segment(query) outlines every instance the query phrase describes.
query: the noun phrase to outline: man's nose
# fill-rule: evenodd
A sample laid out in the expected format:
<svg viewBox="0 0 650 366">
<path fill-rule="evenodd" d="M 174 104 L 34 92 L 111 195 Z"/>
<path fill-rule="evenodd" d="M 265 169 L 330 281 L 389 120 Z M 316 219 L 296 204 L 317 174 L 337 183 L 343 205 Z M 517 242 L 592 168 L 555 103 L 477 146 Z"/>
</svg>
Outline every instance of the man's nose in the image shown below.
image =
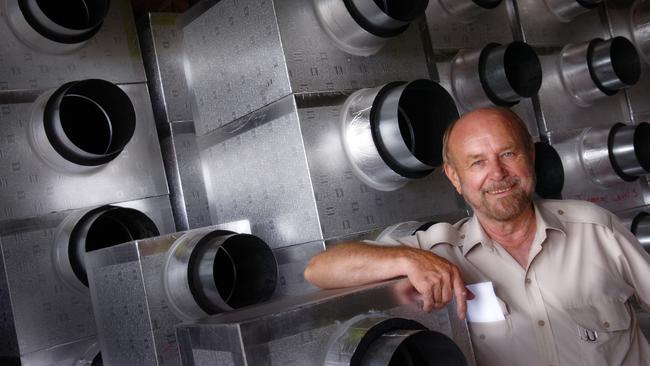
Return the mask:
<svg viewBox="0 0 650 366">
<path fill-rule="evenodd" d="M 498 159 L 492 159 L 489 163 L 489 172 L 490 178 L 491 178 L 495 180 L 499 180 L 507 176 L 507 171 L 503 163 Z"/>
</svg>

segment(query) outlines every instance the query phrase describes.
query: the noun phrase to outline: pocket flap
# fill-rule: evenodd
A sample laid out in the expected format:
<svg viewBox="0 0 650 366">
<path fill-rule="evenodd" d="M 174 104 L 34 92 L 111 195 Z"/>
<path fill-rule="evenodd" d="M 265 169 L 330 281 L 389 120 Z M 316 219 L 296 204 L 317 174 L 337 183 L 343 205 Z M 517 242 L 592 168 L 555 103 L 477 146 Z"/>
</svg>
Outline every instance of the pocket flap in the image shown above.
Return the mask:
<svg viewBox="0 0 650 366">
<path fill-rule="evenodd" d="M 623 330 L 630 328 L 631 317 L 626 305 L 615 299 L 600 299 L 591 304 L 568 309 L 570 315 L 574 321 L 584 328 L 592 330 L 607 332 Z"/>
</svg>

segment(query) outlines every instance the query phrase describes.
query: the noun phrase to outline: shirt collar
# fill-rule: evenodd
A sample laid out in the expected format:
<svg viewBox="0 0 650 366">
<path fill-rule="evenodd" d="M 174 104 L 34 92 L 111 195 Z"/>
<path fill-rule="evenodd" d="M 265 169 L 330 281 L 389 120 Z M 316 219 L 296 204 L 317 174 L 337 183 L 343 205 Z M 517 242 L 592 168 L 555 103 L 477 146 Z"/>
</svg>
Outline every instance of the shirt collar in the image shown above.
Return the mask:
<svg viewBox="0 0 650 366">
<path fill-rule="evenodd" d="M 475 214 L 473 216 L 458 223 L 464 227 L 464 229 L 460 236 L 463 255 L 466 256 L 469 251 L 477 245 L 480 244 L 484 247 L 490 250 L 494 250 L 494 243 L 485 232 Z M 540 205 L 538 201 L 534 199 L 533 204 L 535 212 L 536 222 L 536 231 L 534 241 L 539 241 L 540 245 L 544 240 L 549 230 L 554 230 L 566 235 L 565 227 L 558 217 Z"/>
</svg>

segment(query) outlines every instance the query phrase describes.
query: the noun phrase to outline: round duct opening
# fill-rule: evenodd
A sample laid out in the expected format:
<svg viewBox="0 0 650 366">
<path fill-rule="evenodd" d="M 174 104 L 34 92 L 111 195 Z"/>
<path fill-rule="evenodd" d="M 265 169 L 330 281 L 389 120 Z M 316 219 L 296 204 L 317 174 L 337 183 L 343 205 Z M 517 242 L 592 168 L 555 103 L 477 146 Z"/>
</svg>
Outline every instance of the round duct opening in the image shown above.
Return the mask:
<svg viewBox="0 0 650 366">
<path fill-rule="evenodd" d="M 95 169 L 109 163 L 121 153 L 134 135 L 136 124 L 136 116 L 134 106 L 125 92 L 116 85 L 106 81 L 97 79 L 90 79 L 65 84 L 51 93 L 45 94 L 36 101 L 32 116 L 32 124 L 30 135 L 33 147 L 45 161 L 54 167 L 66 171 L 85 171 Z"/>
<path fill-rule="evenodd" d="M 541 64 L 538 57 L 532 48 L 525 43 L 516 41 L 504 46 L 494 43 L 490 44 L 483 48 L 479 60 L 479 75 L 482 87 L 490 100 L 496 105 L 509 107 L 519 102 L 522 97 L 530 97 L 536 94 L 541 86 L 542 78 Z"/>
<path fill-rule="evenodd" d="M 408 180 L 425 177 L 436 167 L 442 165 L 442 135 L 449 124 L 459 117 L 454 101 L 447 91 L 436 83 L 428 80 L 417 80 L 409 83 L 401 82 L 391 83 L 378 88 L 360 90 L 352 94 L 344 103 L 342 117 L 342 141 L 343 147 L 355 173 L 363 182 L 378 190 L 394 190 L 404 185 Z"/>
<path fill-rule="evenodd" d="M 640 77 L 641 70 L 640 65 L 640 58 L 634 46 L 630 41 L 623 37 L 616 37 L 606 41 L 601 39 L 595 39 L 590 42 L 587 53 L 589 71 L 593 81 L 600 90 L 607 95 L 613 95 L 619 90 L 637 83 Z"/>
<path fill-rule="evenodd" d="M 76 0 L 68 1 L 63 5 L 57 1 L 39 0 L 7 0 L 6 9 L 9 24 L 16 36 L 30 46 L 47 53 L 63 53 L 71 51 L 83 45 L 99 31 L 109 10 L 110 0 Z"/>
<path fill-rule="evenodd" d="M 340 49 L 348 53 L 361 56 L 368 56 L 377 53 L 388 39 L 404 32 L 412 21 L 423 15 L 429 0 L 408 0 L 404 1 L 392 0 L 314 0 L 316 14 L 323 29 L 333 40 Z"/>
<path fill-rule="evenodd" d="M 453 17 L 463 22 L 469 23 L 487 10 L 495 8 L 501 4 L 502 0 L 437 0 L 446 12 Z"/>
<path fill-rule="evenodd" d="M 273 252 L 264 241 L 252 235 L 244 234 L 235 234 L 222 231 L 215 231 L 203 237 L 197 244 L 190 258 L 188 266 L 188 276 L 190 289 L 200 307 L 208 314 L 215 314 L 221 312 L 259 303 L 268 300 L 272 295 L 276 287 L 278 271 L 277 265 Z"/>
<path fill-rule="evenodd" d="M 637 125 L 626 125 L 619 122 L 611 128 L 608 137 L 608 142 L 609 157 L 613 168 L 620 178 L 626 181 L 634 181 L 640 176 L 647 175 L 650 171 L 650 143 L 650 124 L 643 122 Z"/>
<path fill-rule="evenodd" d="M 560 22 L 569 22 L 576 17 L 595 8 L 603 2 L 603 0 L 544 0 L 544 1 L 548 8 L 556 17 Z"/>
<path fill-rule="evenodd" d="M 650 253 L 650 214 L 646 212 L 639 212 L 634 218 L 631 225 L 630 230 L 636 237 L 647 252 Z"/>
<path fill-rule="evenodd" d="M 408 319 L 391 317 L 381 314 L 365 314 L 354 317 L 343 324 L 331 338 L 324 365 L 336 365 L 365 366 L 375 365 L 398 366 L 425 365 L 445 365 L 464 366 L 468 364 L 467 360 L 460 349 L 452 339 L 438 332 L 430 330 L 418 322 Z"/>
<path fill-rule="evenodd" d="M 541 198 L 560 198 L 564 183 L 564 169 L 561 158 L 555 149 L 549 144 L 542 142 L 537 142 L 535 145 L 535 162 L 536 184 L 535 191 Z"/>
<path fill-rule="evenodd" d="M 485 9 L 491 9 L 495 8 L 499 5 L 501 4 L 502 0 L 471 0 L 477 5 Z"/>
<path fill-rule="evenodd" d="M 69 240 L 66 244 L 70 267 L 76 278 L 87 288 L 88 282 L 84 255 L 88 252 L 121 244 L 135 240 L 156 236 L 160 234 L 156 225 L 147 215 L 135 209 L 112 206 L 103 206 L 86 213 L 77 221 L 70 233 Z"/>
</svg>

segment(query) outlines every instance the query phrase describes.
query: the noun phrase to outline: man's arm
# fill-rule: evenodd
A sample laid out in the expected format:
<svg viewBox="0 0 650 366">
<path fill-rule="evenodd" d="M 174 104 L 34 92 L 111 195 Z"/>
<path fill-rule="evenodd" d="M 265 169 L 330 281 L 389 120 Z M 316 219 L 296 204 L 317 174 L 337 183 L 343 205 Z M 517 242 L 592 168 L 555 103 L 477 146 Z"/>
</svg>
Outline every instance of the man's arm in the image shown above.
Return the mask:
<svg viewBox="0 0 650 366">
<path fill-rule="evenodd" d="M 401 276 L 407 276 L 414 288 L 422 295 L 423 305 L 423 310 L 428 312 L 435 308 L 439 309 L 443 307 L 455 296 L 457 300 L 457 310 L 459 318 L 464 319 L 466 311 L 466 300 L 469 292 L 465 287 L 460 272 L 457 267 L 445 259 L 429 251 L 403 246 L 379 246 L 356 242 L 335 245 L 316 256 L 311 260 L 304 273 L 306 279 L 313 284 L 322 288 L 331 288 L 348 287 L 377 282 Z"/>
</svg>

